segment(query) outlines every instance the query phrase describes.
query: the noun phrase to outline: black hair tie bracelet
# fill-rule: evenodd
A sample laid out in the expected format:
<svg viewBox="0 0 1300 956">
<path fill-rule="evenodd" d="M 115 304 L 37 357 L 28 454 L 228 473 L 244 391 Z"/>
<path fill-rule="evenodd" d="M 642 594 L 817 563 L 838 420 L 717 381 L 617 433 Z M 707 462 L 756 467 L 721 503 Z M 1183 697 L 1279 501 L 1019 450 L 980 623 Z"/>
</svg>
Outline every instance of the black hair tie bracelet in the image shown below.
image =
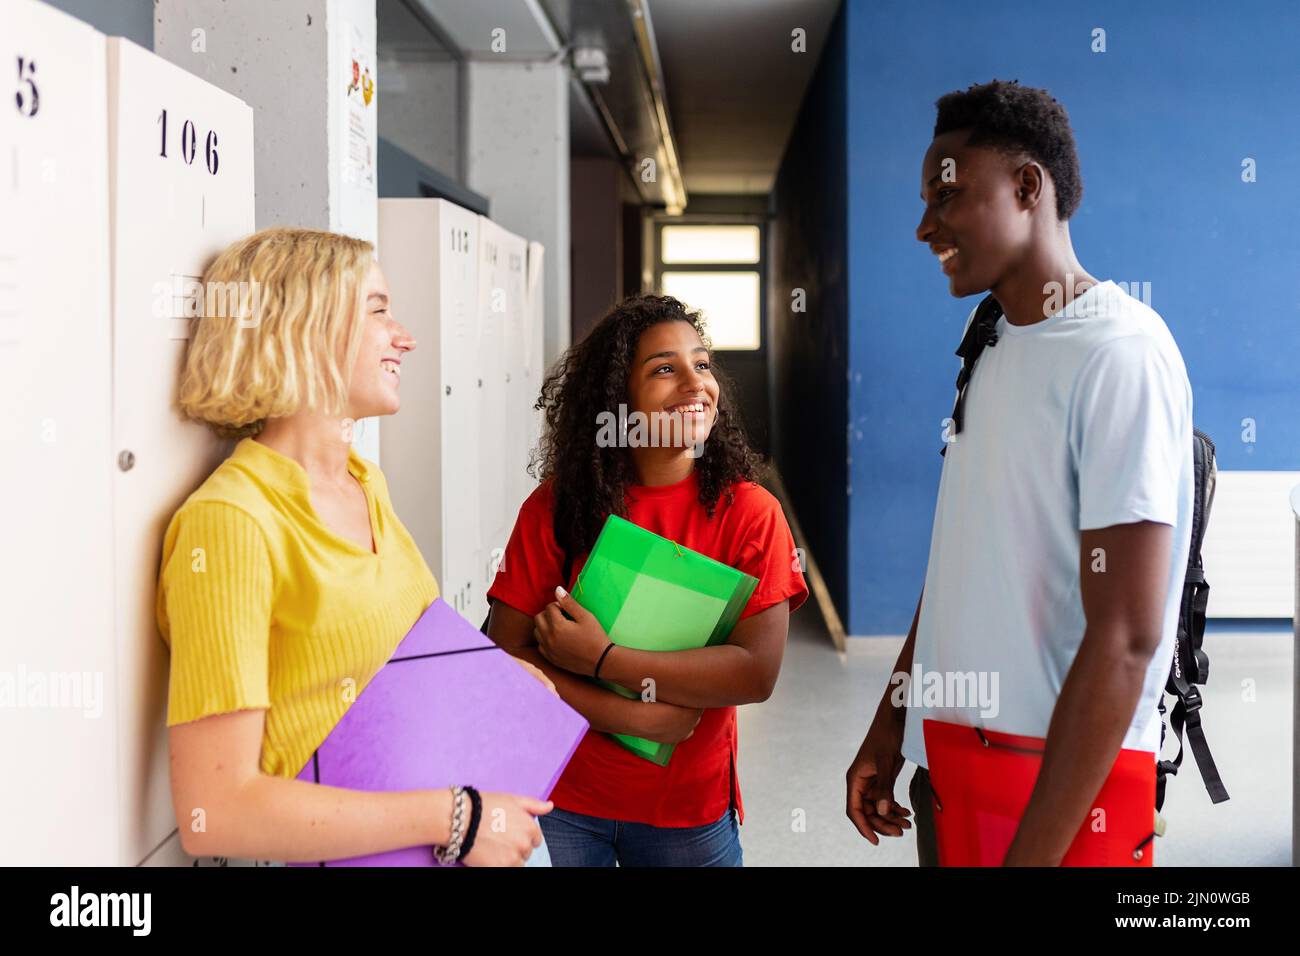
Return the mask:
<svg viewBox="0 0 1300 956">
<path fill-rule="evenodd" d="M 465 789 L 471 801 L 472 809 L 468 831 L 457 858 L 457 862 L 462 862 L 472 849 L 480 822 L 482 813 L 482 800 L 478 791 L 474 788 L 467 785 Z"/>
<path fill-rule="evenodd" d="M 595 667 L 593 676 L 598 679 L 601 667 L 603 664 L 606 657 L 615 645 L 613 642 L 610 642 L 601 655 Z"/>
</svg>

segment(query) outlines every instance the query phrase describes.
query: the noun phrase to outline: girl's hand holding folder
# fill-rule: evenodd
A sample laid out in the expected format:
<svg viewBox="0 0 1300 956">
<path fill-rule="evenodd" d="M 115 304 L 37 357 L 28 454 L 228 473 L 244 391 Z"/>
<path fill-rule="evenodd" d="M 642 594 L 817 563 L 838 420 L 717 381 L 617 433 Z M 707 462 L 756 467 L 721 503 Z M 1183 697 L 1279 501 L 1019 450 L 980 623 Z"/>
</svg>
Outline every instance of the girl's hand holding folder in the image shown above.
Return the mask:
<svg viewBox="0 0 1300 956">
<path fill-rule="evenodd" d="M 593 676 L 597 664 L 610 642 L 599 621 L 588 611 L 579 604 L 562 587 L 556 587 L 557 600 L 549 604 L 534 619 L 535 633 L 540 651 L 545 658 L 557 666 L 580 675 Z"/>
<path fill-rule="evenodd" d="M 556 587 L 557 598 L 533 619 L 539 650 L 548 661 L 573 673 L 591 676 L 610 641 L 598 620 L 562 588 Z M 638 724 L 635 735 L 660 743 L 675 744 L 690 737 L 703 715 L 702 709 L 649 700 L 639 709 Z"/>
</svg>

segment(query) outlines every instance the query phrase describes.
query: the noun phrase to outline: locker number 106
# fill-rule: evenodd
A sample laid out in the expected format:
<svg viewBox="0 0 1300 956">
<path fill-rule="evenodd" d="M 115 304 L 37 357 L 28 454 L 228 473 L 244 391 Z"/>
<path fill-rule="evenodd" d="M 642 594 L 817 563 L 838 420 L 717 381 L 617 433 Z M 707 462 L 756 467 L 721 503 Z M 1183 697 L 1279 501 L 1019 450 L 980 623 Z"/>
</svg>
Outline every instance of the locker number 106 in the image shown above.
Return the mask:
<svg viewBox="0 0 1300 956">
<path fill-rule="evenodd" d="M 193 121 L 186 119 L 181 128 L 181 157 L 187 165 L 192 165 L 197 152 L 197 134 Z M 218 173 L 219 159 L 217 151 L 218 137 L 215 130 L 210 130 L 205 139 L 205 158 L 207 171 L 214 176 Z M 161 140 L 160 157 L 167 158 L 167 132 L 168 124 L 167 109 L 162 109 L 158 118 Z"/>
</svg>

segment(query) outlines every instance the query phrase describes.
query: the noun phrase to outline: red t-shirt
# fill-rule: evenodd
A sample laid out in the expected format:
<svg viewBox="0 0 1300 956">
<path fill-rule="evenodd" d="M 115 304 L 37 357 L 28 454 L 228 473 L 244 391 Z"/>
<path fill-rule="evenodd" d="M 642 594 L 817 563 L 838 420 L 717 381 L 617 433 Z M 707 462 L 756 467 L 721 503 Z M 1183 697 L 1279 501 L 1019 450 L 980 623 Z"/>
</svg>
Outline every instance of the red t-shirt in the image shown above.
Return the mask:
<svg viewBox="0 0 1300 956">
<path fill-rule="evenodd" d="M 737 747 L 736 707 L 706 708 L 692 735 L 677 745 L 666 768 L 631 753 L 602 732 L 587 733 L 549 798 L 561 809 L 609 819 L 668 827 L 694 827 L 713 823 L 729 809 L 733 798 L 743 824 L 743 806 L 735 770 Z M 753 576 L 759 581 L 740 619 L 789 599 L 791 612 L 803 603 L 809 593 L 797 560 L 793 538 L 778 501 L 761 486 L 747 481 L 735 484 L 732 504 L 722 495 L 711 520 L 699 500 L 696 472 L 672 485 L 630 488 L 626 497 L 628 521 Z M 561 579 L 564 556 L 553 535 L 552 501 L 549 480 L 538 487 L 522 506 L 488 597 L 532 617 L 555 599 L 554 589 Z M 563 583 L 569 591 L 586 561 L 586 554 L 573 556 L 572 580 Z"/>
</svg>

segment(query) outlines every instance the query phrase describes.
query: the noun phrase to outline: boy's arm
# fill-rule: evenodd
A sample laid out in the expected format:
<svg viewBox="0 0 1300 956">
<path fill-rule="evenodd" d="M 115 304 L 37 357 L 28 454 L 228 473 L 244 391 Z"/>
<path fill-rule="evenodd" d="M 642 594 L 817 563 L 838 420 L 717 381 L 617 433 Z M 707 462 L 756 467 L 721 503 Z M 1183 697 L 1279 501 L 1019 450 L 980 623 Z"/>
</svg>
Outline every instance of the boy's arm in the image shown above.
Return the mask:
<svg viewBox="0 0 1300 956">
<path fill-rule="evenodd" d="M 901 752 L 906 722 L 906 684 L 903 679 L 911 674 L 916 636 L 924 594 L 922 589 L 910 628 L 868 731 L 846 775 L 846 813 L 862 836 L 876 846 L 880 836 L 901 836 L 911 825 L 906 819 L 912 812 L 894 799 L 896 781 L 905 761 Z"/>
<path fill-rule="evenodd" d="M 1172 528 L 1166 524 L 1146 521 L 1081 532 L 1080 579 L 1086 626 L 1082 643 L 1064 683 L 1049 726 L 1041 770 L 1004 865 L 1058 866 L 1084 821 L 1119 752 L 1142 692 L 1146 671 L 1161 639 L 1172 547 Z"/>
</svg>

